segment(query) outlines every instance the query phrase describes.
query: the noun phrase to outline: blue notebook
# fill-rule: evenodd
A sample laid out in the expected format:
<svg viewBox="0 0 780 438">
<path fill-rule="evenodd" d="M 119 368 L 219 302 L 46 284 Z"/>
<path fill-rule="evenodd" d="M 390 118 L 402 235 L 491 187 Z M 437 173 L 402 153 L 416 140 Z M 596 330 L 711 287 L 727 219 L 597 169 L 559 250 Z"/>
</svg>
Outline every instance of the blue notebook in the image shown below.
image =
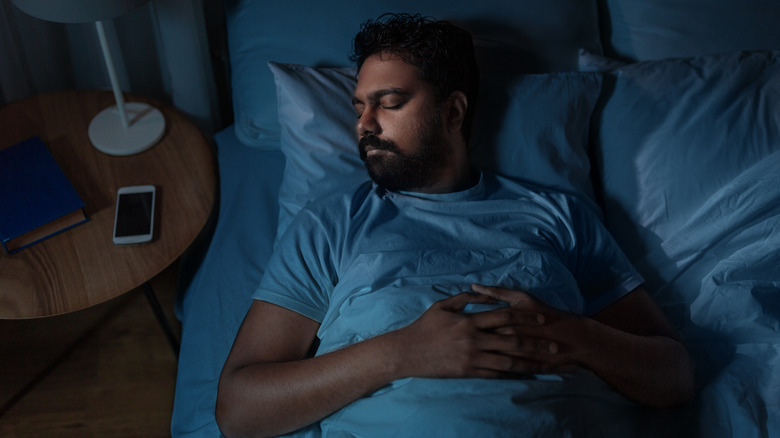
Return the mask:
<svg viewBox="0 0 780 438">
<path fill-rule="evenodd" d="M 35 243 L 66 230 L 88 220 L 84 212 L 84 203 L 43 142 L 39 137 L 33 137 L 0 151 L 0 241 L 7 253 L 12 254 Z"/>
</svg>

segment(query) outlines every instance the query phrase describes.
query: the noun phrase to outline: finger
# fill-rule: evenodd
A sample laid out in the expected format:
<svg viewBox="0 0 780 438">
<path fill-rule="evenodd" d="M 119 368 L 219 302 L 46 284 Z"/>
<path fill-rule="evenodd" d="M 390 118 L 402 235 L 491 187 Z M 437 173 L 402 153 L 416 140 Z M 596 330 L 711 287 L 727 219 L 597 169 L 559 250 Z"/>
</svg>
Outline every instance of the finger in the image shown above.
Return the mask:
<svg viewBox="0 0 780 438">
<path fill-rule="evenodd" d="M 486 353 L 476 358 L 474 364 L 477 369 L 489 370 L 488 372 L 505 374 L 510 373 L 516 374 L 541 372 L 545 369 L 545 365 L 535 361 L 513 356 L 495 353 Z"/>
<path fill-rule="evenodd" d="M 459 312 L 463 310 L 467 304 L 476 303 L 488 303 L 496 301 L 492 297 L 466 292 L 464 292 L 457 295 L 438 301 L 435 305 L 440 307 L 441 309 L 454 312 Z"/>
<path fill-rule="evenodd" d="M 482 295 L 486 295 L 507 303 L 515 307 L 522 306 L 529 306 L 534 304 L 534 300 L 530 295 L 525 292 L 517 290 L 513 290 L 499 287 L 476 284 L 472 284 L 472 290 L 477 293 Z"/>
<path fill-rule="evenodd" d="M 535 312 L 519 311 L 512 308 L 499 309 L 476 313 L 470 315 L 473 323 L 476 327 L 482 330 L 493 330 L 505 327 L 518 326 L 539 326 L 544 324 L 546 320 L 545 315 Z"/>
<path fill-rule="evenodd" d="M 543 339 L 492 334 L 486 334 L 478 339 L 481 350 L 499 352 L 519 357 L 523 357 L 537 360 L 542 357 L 557 354 L 559 350 L 559 345 L 554 341 Z"/>
<path fill-rule="evenodd" d="M 559 345 L 554 341 L 539 339 L 535 339 L 523 338 L 523 341 L 519 343 L 521 345 L 518 350 L 516 350 L 517 355 L 527 358 L 538 360 L 549 355 L 556 355 L 559 351 Z"/>
<path fill-rule="evenodd" d="M 540 329 L 543 323 L 534 324 L 532 321 L 526 324 L 521 324 L 509 325 L 495 328 L 492 332 L 497 334 L 509 336 L 522 337 L 545 338 L 549 338 L 554 335 L 548 330 Z M 537 321 L 545 320 L 544 315 L 538 315 Z"/>
</svg>

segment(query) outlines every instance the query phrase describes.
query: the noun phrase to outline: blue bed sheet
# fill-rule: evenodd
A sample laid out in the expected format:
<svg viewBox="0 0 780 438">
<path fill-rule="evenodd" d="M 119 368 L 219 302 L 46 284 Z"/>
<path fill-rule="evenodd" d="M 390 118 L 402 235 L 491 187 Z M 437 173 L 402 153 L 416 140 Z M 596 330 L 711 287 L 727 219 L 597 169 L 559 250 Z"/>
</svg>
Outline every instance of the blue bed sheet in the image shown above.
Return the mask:
<svg viewBox="0 0 780 438">
<path fill-rule="evenodd" d="M 718 191 L 678 230 L 636 265 L 657 292 L 656 299 L 681 330 L 697 361 L 700 393 L 694 405 L 699 436 L 770 437 L 780 436 L 780 265 L 780 152 L 775 152 L 742 172 Z"/>
<path fill-rule="evenodd" d="M 511 438 L 566 437 L 693 437 L 679 426 L 684 423 L 684 412 L 668 410 L 651 410 L 627 401 L 590 372 L 555 375 L 542 375 L 516 380 L 455 379 L 448 385 L 442 385 L 440 379 L 409 378 L 398 381 L 372 395 L 339 411 L 319 424 L 289 435 L 298 438 L 341 437 L 503 437 Z"/>
<path fill-rule="evenodd" d="M 177 313 L 182 324 L 182 333 L 172 426 L 172 436 L 215 437 L 220 435 L 214 416 L 218 378 L 242 320 L 252 301 L 251 295 L 263 274 L 265 264 L 271 252 L 277 225 L 278 211 L 277 196 L 284 166 L 284 158 L 280 151 L 268 151 L 249 147 L 237 141 L 232 126 L 216 135 L 220 183 L 218 221 L 208 249 L 192 281 L 180 300 Z"/>
</svg>

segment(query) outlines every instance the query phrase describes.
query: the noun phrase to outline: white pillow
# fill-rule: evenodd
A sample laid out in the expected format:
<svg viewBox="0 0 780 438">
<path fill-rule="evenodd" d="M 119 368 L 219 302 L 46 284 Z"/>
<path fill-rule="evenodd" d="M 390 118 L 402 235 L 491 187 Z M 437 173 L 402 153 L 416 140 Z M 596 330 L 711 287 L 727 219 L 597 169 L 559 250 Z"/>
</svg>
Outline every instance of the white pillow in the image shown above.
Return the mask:
<svg viewBox="0 0 780 438">
<path fill-rule="evenodd" d="M 508 177 L 558 189 L 580 195 L 594 206 L 587 149 L 590 117 L 600 93 L 602 78 L 600 73 L 571 72 L 486 78 L 483 82 L 472 135 L 477 149 L 475 162 L 485 169 Z M 271 62 L 269 66 L 274 75 L 277 87 L 279 121 L 281 126 L 281 148 L 287 160 L 279 197 L 280 211 L 278 235 L 282 234 L 292 219 L 308 202 L 321 196 L 356 185 L 369 179 L 358 154 L 354 112 L 351 101 L 355 83 L 354 68 L 320 68 Z"/>
</svg>

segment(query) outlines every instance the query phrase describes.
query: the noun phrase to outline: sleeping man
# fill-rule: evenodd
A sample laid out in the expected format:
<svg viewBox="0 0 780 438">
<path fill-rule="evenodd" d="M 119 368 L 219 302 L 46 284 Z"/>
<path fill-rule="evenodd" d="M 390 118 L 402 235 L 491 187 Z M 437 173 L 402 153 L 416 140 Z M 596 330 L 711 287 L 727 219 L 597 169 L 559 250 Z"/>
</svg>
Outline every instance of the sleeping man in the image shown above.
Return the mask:
<svg viewBox="0 0 780 438">
<path fill-rule="evenodd" d="M 315 202 L 298 215 L 277 246 L 221 374 L 216 412 L 218 423 L 225 436 L 297 434 L 309 436 L 403 436 L 432 434 L 436 436 L 533 436 L 548 426 L 581 428 L 604 421 L 599 406 L 616 408 L 673 406 L 691 399 L 694 389 L 691 361 L 684 346 L 643 287 L 642 281 L 595 216 L 574 197 L 508 180 L 478 170 L 471 164 L 467 145 L 478 76 L 470 34 L 452 24 L 406 15 L 391 15 L 365 23 L 356 38 L 353 57 L 360 69 L 353 97 L 360 154 L 373 181 Z M 309 353 L 318 338 L 316 353 Z"/>
</svg>

